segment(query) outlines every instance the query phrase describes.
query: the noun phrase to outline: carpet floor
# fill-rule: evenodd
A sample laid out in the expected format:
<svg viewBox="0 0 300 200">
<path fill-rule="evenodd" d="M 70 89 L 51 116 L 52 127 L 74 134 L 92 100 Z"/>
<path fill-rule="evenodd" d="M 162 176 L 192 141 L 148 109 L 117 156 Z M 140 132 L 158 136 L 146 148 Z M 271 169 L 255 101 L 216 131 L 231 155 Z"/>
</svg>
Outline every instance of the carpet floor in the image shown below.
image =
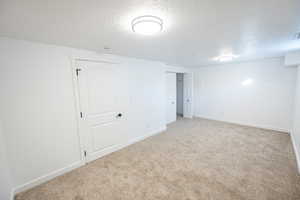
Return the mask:
<svg viewBox="0 0 300 200">
<path fill-rule="evenodd" d="M 293 150 L 290 136 L 284 133 L 214 121 L 197 118 L 192 120 L 182 119 L 168 126 L 168 130 L 160 134 L 156 135 L 92 162 L 71 172 L 17 195 L 15 200 L 153 200 L 290 200 L 300 200 L 300 177 L 297 171 L 295 156 Z"/>
</svg>

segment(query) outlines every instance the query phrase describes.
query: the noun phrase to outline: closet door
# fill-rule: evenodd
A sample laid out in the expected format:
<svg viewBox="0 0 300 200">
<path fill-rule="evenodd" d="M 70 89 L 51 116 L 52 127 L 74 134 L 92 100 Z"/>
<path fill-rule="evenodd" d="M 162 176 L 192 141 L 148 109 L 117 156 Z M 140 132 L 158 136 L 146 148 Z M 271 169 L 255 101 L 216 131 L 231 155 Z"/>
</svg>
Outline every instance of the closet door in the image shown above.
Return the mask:
<svg viewBox="0 0 300 200">
<path fill-rule="evenodd" d="M 177 108 L 176 101 L 176 96 L 177 98 L 176 91 L 176 73 L 166 73 L 166 120 L 167 124 L 176 121 L 176 106 Z"/>
<path fill-rule="evenodd" d="M 193 74 L 191 73 L 185 73 L 184 76 L 184 99 L 183 108 L 184 113 L 183 113 L 185 118 L 193 118 Z"/>
<path fill-rule="evenodd" d="M 84 151 L 86 162 L 94 160 L 108 153 L 115 146 L 121 144 L 124 140 L 124 136 L 126 132 L 126 104 L 127 100 L 125 84 L 122 74 L 120 72 L 119 67 L 115 64 L 97 62 L 83 61 L 77 62 L 79 72 L 78 73 L 78 79 L 80 99 L 80 104 L 82 112 L 80 121 L 81 123 L 80 129 L 83 140 L 85 152 Z"/>
</svg>

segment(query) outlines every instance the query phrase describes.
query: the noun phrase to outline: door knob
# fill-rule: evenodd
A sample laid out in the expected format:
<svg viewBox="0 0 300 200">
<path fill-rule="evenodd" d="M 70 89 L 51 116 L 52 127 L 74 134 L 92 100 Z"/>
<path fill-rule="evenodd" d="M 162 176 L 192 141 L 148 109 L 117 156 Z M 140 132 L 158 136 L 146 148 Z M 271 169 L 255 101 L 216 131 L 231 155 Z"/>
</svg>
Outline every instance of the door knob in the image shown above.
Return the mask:
<svg viewBox="0 0 300 200">
<path fill-rule="evenodd" d="M 116 116 L 116 118 L 118 118 L 122 117 L 122 113 L 118 113 Z"/>
</svg>

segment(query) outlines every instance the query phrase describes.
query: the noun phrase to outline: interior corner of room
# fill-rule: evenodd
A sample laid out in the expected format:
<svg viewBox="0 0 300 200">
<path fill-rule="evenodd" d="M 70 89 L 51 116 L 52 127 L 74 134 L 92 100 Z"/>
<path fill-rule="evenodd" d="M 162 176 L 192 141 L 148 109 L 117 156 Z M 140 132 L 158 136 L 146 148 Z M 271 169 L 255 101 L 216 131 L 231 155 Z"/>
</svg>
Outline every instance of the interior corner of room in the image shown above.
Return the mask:
<svg viewBox="0 0 300 200">
<path fill-rule="evenodd" d="M 221 199 L 300 199 L 300 51 L 299 14 L 300 5 L 297 0 L 256 2 L 231 1 L 218 3 L 210 1 L 142 1 L 113 1 L 73 2 L 67 0 L 47 2 L 37 1 L 23 2 L 3 0 L 0 5 L 0 200 L 44 200 L 53 199 L 96 200 L 101 196 L 105 199 Z"/>
</svg>

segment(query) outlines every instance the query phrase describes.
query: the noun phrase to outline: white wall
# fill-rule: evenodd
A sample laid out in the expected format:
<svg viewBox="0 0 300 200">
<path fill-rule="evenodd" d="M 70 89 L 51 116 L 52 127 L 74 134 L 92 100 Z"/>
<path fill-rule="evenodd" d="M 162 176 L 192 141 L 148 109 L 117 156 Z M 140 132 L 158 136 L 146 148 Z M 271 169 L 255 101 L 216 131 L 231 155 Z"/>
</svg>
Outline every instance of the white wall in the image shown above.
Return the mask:
<svg viewBox="0 0 300 200">
<path fill-rule="evenodd" d="M 71 71 L 71 57 L 102 59 L 119 62 L 128 69 L 130 89 L 131 111 L 129 118 L 131 130 L 128 140 L 165 128 L 165 111 L 164 107 L 165 91 L 164 73 L 167 67 L 160 63 L 109 55 L 99 55 L 88 51 L 43 44 L 0 38 L 0 64 L 1 68 L 0 79 L 1 102 L 0 107 L 3 127 L 7 148 L 8 161 L 10 165 L 14 187 L 19 191 L 31 186 L 42 178 L 48 177 L 70 167 L 81 165 L 79 142 L 77 133 L 76 110 Z"/>
<path fill-rule="evenodd" d="M 295 68 L 283 66 L 283 58 L 275 58 L 251 62 L 203 67 L 195 70 L 194 77 L 194 91 L 195 115 L 197 116 L 248 125 L 285 131 L 290 131 L 291 128 L 292 114 L 296 76 L 296 72 Z M 251 80 L 252 82 L 245 80 Z"/>
<path fill-rule="evenodd" d="M 2 131 L 1 124 L 0 125 L 0 199 L 3 200 L 10 200 L 11 198 L 12 186 L 10 172 L 7 160 L 6 147 Z"/>
<path fill-rule="evenodd" d="M 300 66 L 298 67 L 297 68 L 298 73 L 297 78 L 297 83 L 295 95 L 294 108 L 293 122 L 293 126 L 292 133 L 291 133 L 294 144 L 295 145 L 294 148 L 297 158 L 299 171 L 300 173 Z"/>
<path fill-rule="evenodd" d="M 290 52 L 285 55 L 285 60 L 284 58 L 285 65 L 290 66 L 295 66 L 299 65 L 300 61 L 300 52 L 299 50 L 297 51 Z"/>
<path fill-rule="evenodd" d="M 177 114 L 179 114 L 183 115 L 183 88 L 184 90 L 183 85 L 184 81 L 183 80 L 183 73 L 177 73 L 176 75 L 177 77 L 176 84 L 177 94 L 176 92 L 177 98 L 176 102 L 177 104 Z"/>
</svg>

